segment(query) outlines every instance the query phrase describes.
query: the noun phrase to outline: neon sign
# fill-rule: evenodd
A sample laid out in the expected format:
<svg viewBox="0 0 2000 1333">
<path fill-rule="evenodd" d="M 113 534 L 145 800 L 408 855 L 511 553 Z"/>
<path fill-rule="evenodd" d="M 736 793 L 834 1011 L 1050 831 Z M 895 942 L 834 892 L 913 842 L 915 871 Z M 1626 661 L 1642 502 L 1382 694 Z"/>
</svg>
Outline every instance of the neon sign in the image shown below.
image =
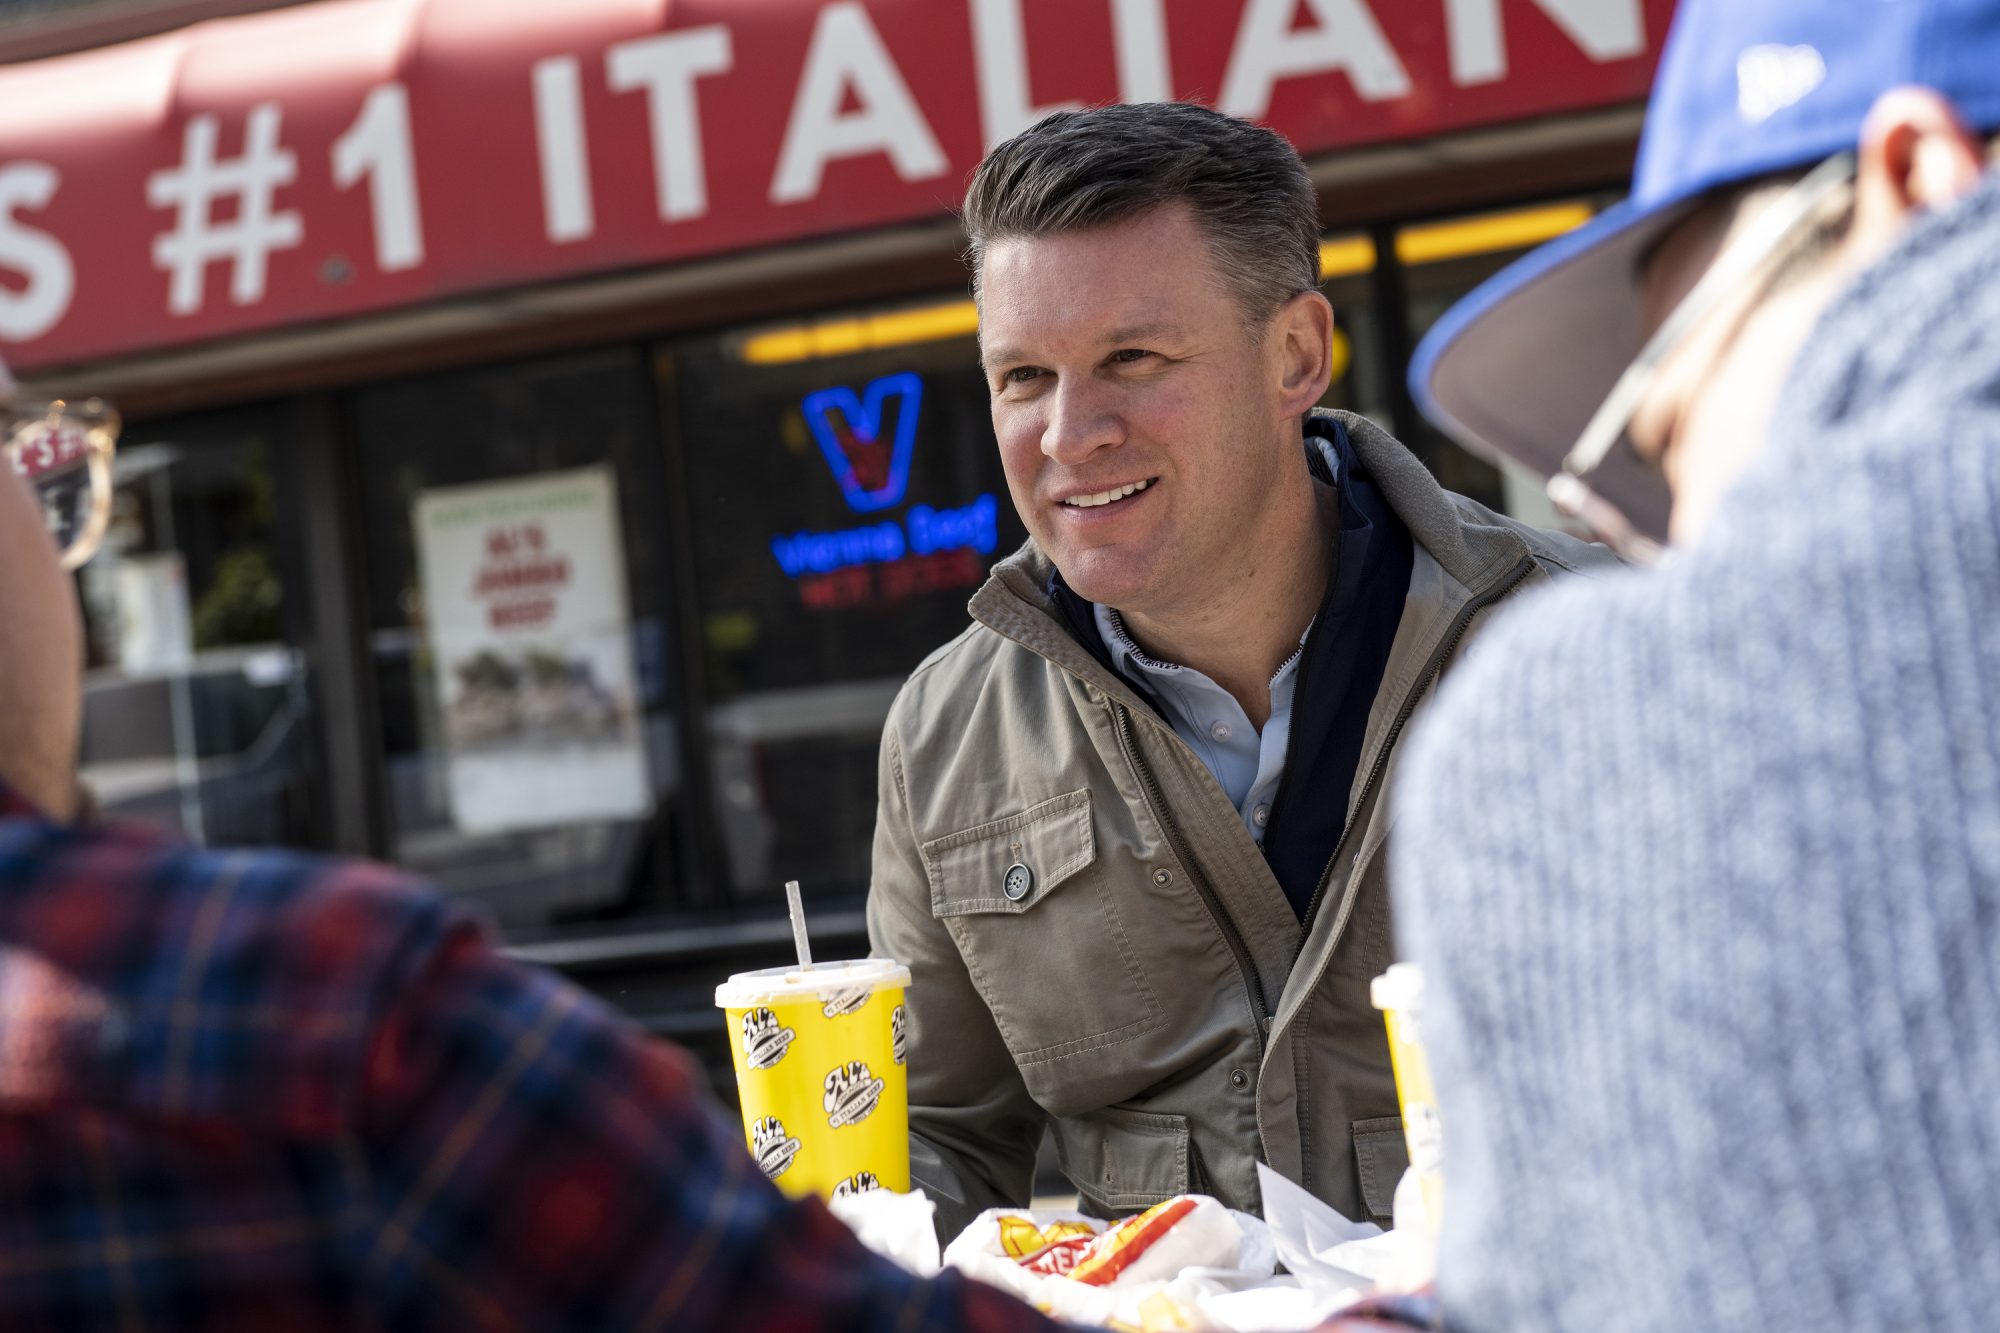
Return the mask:
<svg viewBox="0 0 2000 1333">
<path fill-rule="evenodd" d="M 906 493 L 923 387 L 920 376 L 907 372 L 876 379 L 859 396 L 850 387 L 838 386 L 810 394 L 803 403 L 804 417 L 850 508 L 859 513 L 873 512 L 900 503 Z M 884 420 L 892 403 L 896 404 L 892 428 L 885 439 Z"/>
<path fill-rule="evenodd" d="M 998 545 L 998 501 L 992 494 L 983 494 L 966 506 L 948 511 L 914 505 L 902 522 L 890 518 L 879 523 L 826 532 L 804 530 L 772 538 L 772 552 L 789 578 L 824 573 L 871 563 L 892 563 L 910 555 L 926 556 L 954 549 L 967 549 L 990 555 Z"/>
<path fill-rule="evenodd" d="M 966 580 L 970 554 L 991 555 L 999 543 L 999 502 L 993 494 L 982 494 L 963 506 L 943 509 L 915 504 L 900 518 L 886 516 L 870 523 L 829 531 L 801 530 L 771 538 L 771 552 L 786 575 L 795 580 L 817 580 L 845 572 L 865 575 L 865 566 L 908 567 L 900 574 L 884 569 L 884 589 L 916 591 L 950 565 L 951 587 Z M 802 403 L 805 420 L 848 507 L 858 513 L 878 513 L 902 502 L 907 491 L 923 388 L 921 376 L 907 371 L 873 381 L 860 392 L 842 385 L 812 393 Z M 825 588 L 816 588 L 809 604 L 832 605 Z M 849 592 L 858 596 L 864 591 L 857 582 Z M 983 571 L 969 570 L 975 580 Z"/>
</svg>

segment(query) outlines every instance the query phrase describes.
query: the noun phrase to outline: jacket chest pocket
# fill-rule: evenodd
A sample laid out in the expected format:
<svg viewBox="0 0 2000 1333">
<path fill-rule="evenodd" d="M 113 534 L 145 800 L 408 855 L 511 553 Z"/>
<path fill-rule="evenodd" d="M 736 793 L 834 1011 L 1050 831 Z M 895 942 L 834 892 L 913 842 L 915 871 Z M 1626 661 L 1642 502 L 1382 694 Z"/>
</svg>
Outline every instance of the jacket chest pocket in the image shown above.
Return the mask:
<svg viewBox="0 0 2000 1333">
<path fill-rule="evenodd" d="M 947 926 L 1014 1059 L 1023 1066 L 1084 1054 L 1142 1035 L 1165 1023 L 1165 1015 L 1146 976 L 1112 886 L 1098 861 L 1087 788 L 1043 801 L 1019 813 L 926 842 L 920 848 L 929 881 L 934 916 Z"/>
</svg>

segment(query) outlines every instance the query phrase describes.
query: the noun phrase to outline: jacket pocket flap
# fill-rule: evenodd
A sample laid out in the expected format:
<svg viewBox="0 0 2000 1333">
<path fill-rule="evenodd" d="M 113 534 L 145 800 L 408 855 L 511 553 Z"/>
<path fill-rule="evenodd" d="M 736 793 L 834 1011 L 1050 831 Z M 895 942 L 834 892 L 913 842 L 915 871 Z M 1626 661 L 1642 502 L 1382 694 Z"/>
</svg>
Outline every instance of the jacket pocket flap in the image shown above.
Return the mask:
<svg viewBox="0 0 2000 1333">
<path fill-rule="evenodd" d="M 1353 1122 L 1353 1138 L 1362 1203 L 1372 1221 L 1388 1227 L 1393 1211 L 1394 1192 L 1409 1162 L 1401 1118 L 1392 1116 L 1361 1120 Z"/>
<path fill-rule="evenodd" d="M 1192 1189 L 1190 1126 L 1186 1116 L 1142 1112 L 1116 1107 L 1105 1107 L 1083 1115 L 1065 1118 L 1055 1123 L 1057 1157 L 1062 1170 L 1078 1190 L 1082 1212 L 1113 1216 L 1143 1210 Z"/>
<path fill-rule="evenodd" d="M 1028 910 L 1095 859 L 1089 790 L 1081 789 L 1039 803 L 1019 813 L 923 843 L 920 848 L 931 890 L 934 916 L 941 918 L 981 913 L 1018 913 Z"/>
</svg>

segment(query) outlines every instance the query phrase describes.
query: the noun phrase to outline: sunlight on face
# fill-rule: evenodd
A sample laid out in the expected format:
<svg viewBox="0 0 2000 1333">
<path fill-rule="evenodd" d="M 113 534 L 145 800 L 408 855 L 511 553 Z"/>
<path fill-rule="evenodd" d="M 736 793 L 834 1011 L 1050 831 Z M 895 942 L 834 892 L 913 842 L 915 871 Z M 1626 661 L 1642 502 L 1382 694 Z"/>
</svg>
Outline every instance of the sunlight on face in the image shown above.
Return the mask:
<svg viewBox="0 0 2000 1333">
<path fill-rule="evenodd" d="M 1011 494 L 1028 530 L 1080 596 L 1143 614 L 1213 592 L 1259 567 L 1258 518 L 1273 501 L 1279 468 L 1298 468 L 1296 432 L 1287 443 L 1268 341 L 1246 327 L 1241 306 L 1219 277 L 1207 242 L 1186 207 L 1172 204 L 1120 223 L 1086 231 L 997 241 L 987 251 L 983 272 L 981 346 L 994 423 Z"/>
<path fill-rule="evenodd" d="M 1790 369 L 1811 330 L 1843 277 L 1838 265 L 1822 263 L 1771 291 L 1752 286 L 1705 317 L 1665 362 L 1633 416 L 1629 434 L 1640 455 L 1659 461 L 1674 495 L 1669 531 L 1676 544 L 1686 544 L 1700 532 L 1717 502 L 1766 443 L 1774 409 Z M 1651 255 L 1641 274 L 1643 336 L 1650 336 L 1726 250 L 1776 197 L 1759 196 L 1742 208 L 1728 200 L 1703 207 L 1675 226 Z"/>
</svg>

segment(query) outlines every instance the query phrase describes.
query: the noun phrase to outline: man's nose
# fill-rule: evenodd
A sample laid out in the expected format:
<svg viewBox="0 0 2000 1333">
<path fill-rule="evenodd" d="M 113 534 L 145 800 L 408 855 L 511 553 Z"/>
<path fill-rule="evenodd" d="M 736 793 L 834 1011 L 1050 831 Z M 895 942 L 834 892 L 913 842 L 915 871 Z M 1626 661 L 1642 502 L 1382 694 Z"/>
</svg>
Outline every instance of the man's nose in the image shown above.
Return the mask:
<svg viewBox="0 0 2000 1333">
<path fill-rule="evenodd" d="M 1124 436 L 1123 422 L 1111 397 L 1089 382 L 1072 379 L 1060 385 L 1049 401 L 1049 414 L 1044 425 L 1041 443 L 1042 453 L 1053 462 L 1067 466 L 1079 464 L 1099 449 L 1122 443 Z"/>
</svg>

